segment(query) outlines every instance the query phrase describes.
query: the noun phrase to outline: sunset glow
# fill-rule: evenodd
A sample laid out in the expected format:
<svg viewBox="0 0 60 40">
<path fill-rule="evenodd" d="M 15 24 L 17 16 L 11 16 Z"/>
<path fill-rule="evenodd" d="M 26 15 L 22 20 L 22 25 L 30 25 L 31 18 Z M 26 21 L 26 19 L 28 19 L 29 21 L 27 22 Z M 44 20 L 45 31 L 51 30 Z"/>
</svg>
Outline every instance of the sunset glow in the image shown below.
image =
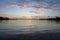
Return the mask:
<svg viewBox="0 0 60 40">
<path fill-rule="evenodd" d="M 60 0 L 0 0 L 0 16 L 8 17 L 13 18 L 21 18 L 19 17 L 23 16 L 21 17 L 26 16 L 28 17 L 25 17 L 31 19 L 31 16 L 60 16 Z"/>
</svg>

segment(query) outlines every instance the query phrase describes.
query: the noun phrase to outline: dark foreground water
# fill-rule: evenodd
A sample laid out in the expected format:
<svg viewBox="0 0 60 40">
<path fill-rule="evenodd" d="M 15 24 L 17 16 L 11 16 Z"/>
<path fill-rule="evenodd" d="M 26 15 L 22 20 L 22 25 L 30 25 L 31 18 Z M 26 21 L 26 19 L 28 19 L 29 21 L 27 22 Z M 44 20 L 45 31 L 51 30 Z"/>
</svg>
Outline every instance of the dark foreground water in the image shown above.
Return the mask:
<svg viewBox="0 0 60 40">
<path fill-rule="evenodd" d="M 47 20 L 5 20 L 1 21 L 0 19 L 0 40 L 60 40 L 60 21 L 54 21 L 52 20 L 53 21 L 49 20 L 51 21 Z"/>
</svg>

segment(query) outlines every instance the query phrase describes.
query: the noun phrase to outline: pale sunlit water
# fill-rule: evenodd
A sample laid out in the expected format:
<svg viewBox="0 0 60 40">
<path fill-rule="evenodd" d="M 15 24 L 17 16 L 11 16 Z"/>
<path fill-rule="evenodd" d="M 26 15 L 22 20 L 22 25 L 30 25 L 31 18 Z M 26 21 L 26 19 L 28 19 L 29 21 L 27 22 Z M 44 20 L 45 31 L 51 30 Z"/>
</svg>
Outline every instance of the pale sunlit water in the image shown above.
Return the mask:
<svg viewBox="0 0 60 40">
<path fill-rule="evenodd" d="M 0 33 L 13 34 L 28 33 L 31 33 L 39 31 L 39 32 L 43 31 L 48 30 L 48 32 L 60 32 L 60 21 L 54 21 L 42 20 L 5 20 L 1 21 L 0 19 Z"/>
</svg>

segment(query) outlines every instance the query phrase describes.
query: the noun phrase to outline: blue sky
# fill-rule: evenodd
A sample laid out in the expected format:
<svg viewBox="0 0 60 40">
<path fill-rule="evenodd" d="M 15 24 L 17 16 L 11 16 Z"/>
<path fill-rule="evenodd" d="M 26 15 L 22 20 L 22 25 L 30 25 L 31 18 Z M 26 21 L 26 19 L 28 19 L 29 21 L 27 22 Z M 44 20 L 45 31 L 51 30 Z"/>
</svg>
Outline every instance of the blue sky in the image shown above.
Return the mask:
<svg viewBox="0 0 60 40">
<path fill-rule="evenodd" d="M 0 16 L 13 17 L 27 16 L 60 16 L 60 0 L 0 0 Z"/>
</svg>

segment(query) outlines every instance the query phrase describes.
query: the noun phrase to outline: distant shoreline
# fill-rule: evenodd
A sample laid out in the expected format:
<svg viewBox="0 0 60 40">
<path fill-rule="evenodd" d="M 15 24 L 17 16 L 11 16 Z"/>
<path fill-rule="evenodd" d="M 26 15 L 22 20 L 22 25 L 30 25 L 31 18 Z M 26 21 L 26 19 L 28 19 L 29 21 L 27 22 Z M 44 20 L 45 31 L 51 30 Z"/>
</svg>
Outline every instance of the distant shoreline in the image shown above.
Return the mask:
<svg viewBox="0 0 60 40">
<path fill-rule="evenodd" d="M 60 17 L 52 18 L 47 18 L 35 19 L 13 19 L 6 17 L 0 17 L 0 20 L 60 20 Z"/>
</svg>

